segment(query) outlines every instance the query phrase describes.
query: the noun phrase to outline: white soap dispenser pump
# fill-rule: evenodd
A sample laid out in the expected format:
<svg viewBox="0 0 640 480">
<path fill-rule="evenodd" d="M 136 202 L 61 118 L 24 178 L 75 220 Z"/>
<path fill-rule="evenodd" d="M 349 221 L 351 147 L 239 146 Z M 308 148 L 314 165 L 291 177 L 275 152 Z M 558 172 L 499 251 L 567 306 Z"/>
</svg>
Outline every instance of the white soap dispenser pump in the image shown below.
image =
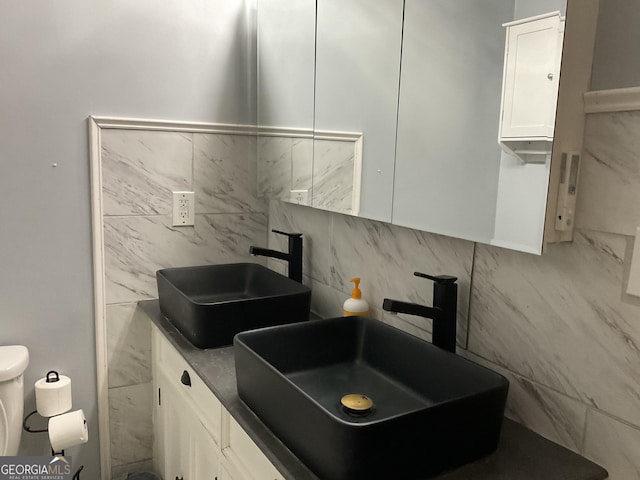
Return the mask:
<svg viewBox="0 0 640 480">
<path fill-rule="evenodd" d="M 345 301 L 343 307 L 343 314 L 346 316 L 365 316 L 369 315 L 369 304 L 362 298 L 362 294 L 359 286 L 361 279 L 357 277 L 349 280 L 355 284 L 355 287 L 352 291 L 352 296 Z"/>
</svg>

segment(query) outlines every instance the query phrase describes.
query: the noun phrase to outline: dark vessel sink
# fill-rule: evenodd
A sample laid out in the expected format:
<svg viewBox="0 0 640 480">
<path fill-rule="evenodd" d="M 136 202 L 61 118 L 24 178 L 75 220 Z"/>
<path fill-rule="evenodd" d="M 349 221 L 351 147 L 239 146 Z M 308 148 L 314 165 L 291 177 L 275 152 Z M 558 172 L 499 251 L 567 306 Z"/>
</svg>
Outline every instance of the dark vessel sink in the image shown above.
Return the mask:
<svg viewBox="0 0 640 480">
<path fill-rule="evenodd" d="M 499 374 L 374 319 L 362 317 L 341 317 L 240 333 L 234 339 L 238 392 L 240 397 L 283 442 L 323 480 L 392 479 L 424 479 L 450 468 L 475 460 L 494 451 L 498 443 L 509 382 Z M 340 401 L 347 394 L 356 394 L 356 403 L 347 408 Z M 369 400 L 374 405 L 367 410 Z"/>
<path fill-rule="evenodd" d="M 238 263 L 166 269 L 159 270 L 156 275 L 158 287 L 160 310 L 193 345 L 199 348 L 211 348 L 230 345 L 238 332 L 269 326 L 304 321 L 309 319 L 311 289 L 261 265 L 250 263 Z"/>
</svg>

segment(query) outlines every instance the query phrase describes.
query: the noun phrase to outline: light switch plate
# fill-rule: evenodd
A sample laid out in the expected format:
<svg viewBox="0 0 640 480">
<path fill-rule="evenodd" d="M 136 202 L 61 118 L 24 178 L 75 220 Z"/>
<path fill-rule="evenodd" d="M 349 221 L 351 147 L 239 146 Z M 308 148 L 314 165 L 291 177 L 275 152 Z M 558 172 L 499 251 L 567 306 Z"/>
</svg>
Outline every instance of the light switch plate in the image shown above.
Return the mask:
<svg viewBox="0 0 640 480">
<path fill-rule="evenodd" d="M 172 191 L 173 205 L 173 226 L 193 226 L 195 218 L 195 197 L 194 192 L 184 191 Z"/>
<path fill-rule="evenodd" d="M 631 261 L 627 286 L 627 292 L 628 294 L 640 297 L 640 227 L 637 227 L 636 233 Z"/>
</svg>

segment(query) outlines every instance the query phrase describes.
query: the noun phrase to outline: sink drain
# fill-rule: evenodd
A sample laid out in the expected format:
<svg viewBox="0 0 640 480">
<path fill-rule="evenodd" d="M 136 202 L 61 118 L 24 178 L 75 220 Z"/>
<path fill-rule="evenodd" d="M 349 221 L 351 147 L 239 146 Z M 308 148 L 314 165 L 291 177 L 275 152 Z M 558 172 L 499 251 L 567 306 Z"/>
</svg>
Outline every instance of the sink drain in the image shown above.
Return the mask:
<svg viewBox="0 0 640 480">
<path fill-rule="evenodd" d="M 341 399 L 341 403 L 344 411 L 349 414 L 355 416 L 363 416 L 371 413 L 374 403 L 369 397 L 363 394 L 346 394 Z"/>
</svg>

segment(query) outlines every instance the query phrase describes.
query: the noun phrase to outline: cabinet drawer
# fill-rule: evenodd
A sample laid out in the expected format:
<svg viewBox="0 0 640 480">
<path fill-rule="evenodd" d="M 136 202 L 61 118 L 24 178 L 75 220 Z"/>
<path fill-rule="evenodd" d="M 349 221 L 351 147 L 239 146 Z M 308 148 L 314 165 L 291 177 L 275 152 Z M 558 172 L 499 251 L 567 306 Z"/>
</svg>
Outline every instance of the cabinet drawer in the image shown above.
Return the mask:
<svg viewBox="0 0 640 480">
<path fill-rule="evenodd" d="M 229 417 L 228 446 L 223 452 L 232 464 L 241 472 L 240 476 L 249 480 L 284 480 L 284 478 L 242 428 L 233 418 Z"/>
<path fill-rule="evenodd" d="M 159 331 L 154 326 L 153 335 L 154 363 L 180 392 L 181 391 L 199 415 L 202 423 L 219 445 L 220 442 L 220 431 L 222 407 L 219 401 L 204 382 L 187 363 L 187 362 Z M 183 376 L 189 380 L 190 386 L 183 384 Z"/>
</svg>

